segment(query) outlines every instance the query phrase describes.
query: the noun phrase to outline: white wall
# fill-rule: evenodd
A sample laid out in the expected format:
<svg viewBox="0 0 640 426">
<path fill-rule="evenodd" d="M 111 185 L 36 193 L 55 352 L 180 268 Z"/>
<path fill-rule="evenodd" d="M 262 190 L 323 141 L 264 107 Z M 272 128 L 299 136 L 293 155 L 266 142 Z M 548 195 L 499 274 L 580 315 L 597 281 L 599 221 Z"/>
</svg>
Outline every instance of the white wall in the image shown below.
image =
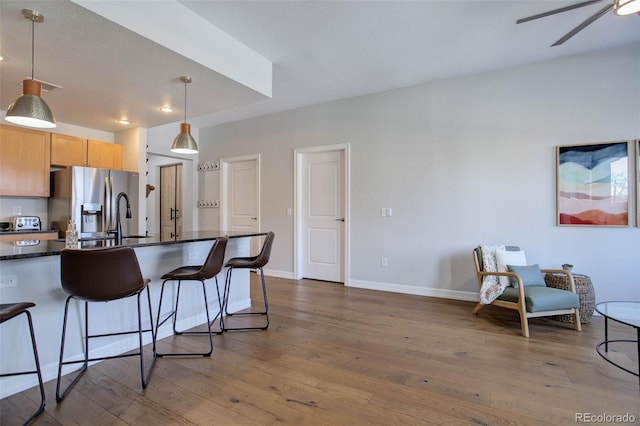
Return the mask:
<svg viewBox="0 0 640 426">
<path fill-rule="evenodd" d="M 474 300 L 477 287 L 471 260 L 471 249 L 481 243 L 513 243 L 525 248 L 529 262 L 552 268 L 566 262 L 576 265 L 574 271 L 592 276 L 598 301 L 640 299 L 640 227 L 556 227 L 555 178 L 557 145 L 626 140 L 640 137 L 640 44 L 527 66 L 444 81 L 308 107 L 200 130 L 199 162 L 213 161 L 223 157 L 262 153 L 262 229 L 275 231 L 277 238 L 268 268 L 274 271 L 293 271 L 293 217 L 286 215 L 286 209 L 293 206 L 293 152 L 294 148 L 343 143 L 351 143 L 351 285 L 421 294 Z M 219 178 L 200 178 L 200 192 L 215 198 L 219 193 Z M 392 218 L 380 218 L 380 207 L 393 207 Z M 208 208 L 202 222 L 215 222 L 214 214 Z M 388 258 L 388 268 L 379 267 L 382 255 Z"/>
</svg>

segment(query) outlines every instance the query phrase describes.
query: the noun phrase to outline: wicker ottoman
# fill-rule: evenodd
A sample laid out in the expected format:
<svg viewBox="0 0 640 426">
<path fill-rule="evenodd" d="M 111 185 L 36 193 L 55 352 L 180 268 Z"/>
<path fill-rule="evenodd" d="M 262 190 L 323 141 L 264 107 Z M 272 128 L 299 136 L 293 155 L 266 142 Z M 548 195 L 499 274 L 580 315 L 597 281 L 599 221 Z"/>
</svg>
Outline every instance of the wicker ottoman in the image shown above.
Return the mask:
<svg viewBox="0 0 640 426">
<path fill-rule="evenodd" d="M 593 286 L 589 276 L 574 273 L 573 275 L 576 292 L 578 294 L 580 302 L 579 314 L 581 323 L 588 323 L 593 315 L 595 304 L 595 295 Z M 565 290 L 569 290 L 569 279 L 566 275 L 558 273 L 547 273 L 544 278 L 546 286 Z M 553 318 L 560 321 L 573 323 L 573 319 L 572 315 L 560 315 Z"/>
</svg>

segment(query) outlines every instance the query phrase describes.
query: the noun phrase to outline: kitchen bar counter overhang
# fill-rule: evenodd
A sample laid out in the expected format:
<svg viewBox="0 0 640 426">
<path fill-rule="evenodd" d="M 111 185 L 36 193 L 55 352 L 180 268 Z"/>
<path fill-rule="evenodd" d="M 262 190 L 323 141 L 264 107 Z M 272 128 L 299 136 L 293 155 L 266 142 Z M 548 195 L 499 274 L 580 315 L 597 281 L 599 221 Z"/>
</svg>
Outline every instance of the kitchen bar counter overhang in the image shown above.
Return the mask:
<svg viewBox="0 0 640 426">
<path fill-rule="evenodd" d="M 230 239 L 263 236 L 267 233 L 249 233 L 214 231 L 197 231 L 195 232 L 185 232 L 180 237 L 164 240 L 160 238 L 160 235 L 142 236 L 125 236 L 121 245 L 125 246 L 138 247 L 179 244 L 202 241 L 210 241 L 220 237 L 225 236 Z M 58 255 L 65 246 L 64 240 L 39 240 L 39 242 L 29 245 L 16 244 L 8 242 L 4 243 L 0 243 L 0 261 L 5 260 L 20 259 L 45 256 Z M 96 248 L 114 246 L 114 241 L 113 237 L 106 237 L 80 241 L 79 248 Z"/>
<path fill-rule="evenodd" d="M 0 272 L 4 281 L 11 285 L 0 288 L 0 303 L 28 301 L 37 304 L 32 313 L 44 381 L 56 379 L 64 304 L 67 295 L 60 285 L 60 253 L 64 247 L 64 241 L 41 241 L 37 246 L 16 246 L 11 243 L 0 243 Z M 154 322 L 156 317 L 160 290 L 161 275 L 183 265 L 198 265 L 203 263 L 214 240 L 222 236 L 230 237 L 224 258 L 250 255 L 251 239 L 266 234 L 213 231 L 188 232 L 176 240 L 162 241 L 159 237 L 137 238 L 124 238 L 123 244 L 134 248 L 144 277 L 152 280 L 150 285 Z M 136 297 L 109 303 L 108 309 L 102 304 L 91 304 L 90 333 L 106 333 L 115 328 L 137 328 L 137 312 Z M 14 321 L 2 325 L 3 343 L 0 347 L 0 356 L 7 371 L 22 371 L 32 368 L 32 360 L 23 355 L 30 352 L 29 339 L 24 336 L 24 324 Z M 180 296 L 181 317 L 177 324 L 177 329 L 187 329 L 206 323 L 201 290 L 196 286 L 183 286 Z M 65 354 L 81 359 L 83 316 L 80 301 L 72 304 Z M 108 356 L 124 353 L 137 347 L 137 335 L 101 339 L 90 346 L 92 356 Z M 229 310 L 234 311 L 250 307 L 249 272 L 234 274 L 229 299 Z M 3 379 L 0 389 L 0 399 L 37 385 L 37 379 L 28 375 Z M 215 315 L 218 311 L 218 301 L 212 288 L 213 284 L 208 281 L 210 314 Z M 164 326 L 159 329 L 158 341 L 172 334 L 171 326 Z M 224 269 L 219 276 L 220 285 L 224 280 Z M 70 367 L 63 370 L 63 375 L 73 371 Z M 163 304 L 163 310 L 170 311 L 169 304 Z M 151 343 L 151 336 L 145 336 L 145 343 Z M 146 309 L 143 305 L 143 318 Z"/>
</svg>

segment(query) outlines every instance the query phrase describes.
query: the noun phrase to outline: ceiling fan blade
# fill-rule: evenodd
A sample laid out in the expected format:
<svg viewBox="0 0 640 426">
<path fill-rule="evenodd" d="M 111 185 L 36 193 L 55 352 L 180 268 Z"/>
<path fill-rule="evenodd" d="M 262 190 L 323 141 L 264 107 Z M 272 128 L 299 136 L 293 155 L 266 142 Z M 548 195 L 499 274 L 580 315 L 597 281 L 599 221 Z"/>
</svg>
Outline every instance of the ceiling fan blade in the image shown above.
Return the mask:
<svg viewBox="0 0 640 426">
<path fill-rule="evenodd" d="M 528 22 L 537 19 L 549 16 L 571 10 L 583 7 L 599 2 L 604 0 L 589 0 L 585 1 L 571 5 L 549 11 L 527 17 L 519 19 L 515 22 L 518 24 Z"/>
<path fill-rule="evenodd" d="M 561 45 L 586 27 L 604 15 L 614 7 L 613 3 L 606 6 L 576 27 L 569 32 L 564 36 L 553 44 L 551 47 Z"/>
</svg>

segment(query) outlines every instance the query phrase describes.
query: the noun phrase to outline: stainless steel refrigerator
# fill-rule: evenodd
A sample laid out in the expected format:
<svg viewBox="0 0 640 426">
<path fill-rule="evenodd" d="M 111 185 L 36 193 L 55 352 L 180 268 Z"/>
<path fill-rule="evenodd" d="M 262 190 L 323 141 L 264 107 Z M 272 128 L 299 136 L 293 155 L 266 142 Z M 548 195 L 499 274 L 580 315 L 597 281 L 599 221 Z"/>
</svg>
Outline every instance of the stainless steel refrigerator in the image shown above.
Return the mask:
<svg viewBox="0 0 640 426">
<path fill-rule="evenodd" d="M 48 212 L 51 228 L 59 231 L 59 237 L 64 237 L 69 220 L 73 220 L 76 224 L 80 239 L 87 240 L 114 236 L 108 232 L 116 229 L 116 215 L 119 207 L 123 237 L 138 235 L 139 223 L 139 173 L 75 166 L 60 170 L 51 172 L 51 195 L 48 202 Z M 128 198 L 132 215 L 131 219 L 126 219 L 126 198 Z M 118 197 L 122 192 L 127 196 L 120 196 L 120 207 L 116 204 Z"/>
</svg>

